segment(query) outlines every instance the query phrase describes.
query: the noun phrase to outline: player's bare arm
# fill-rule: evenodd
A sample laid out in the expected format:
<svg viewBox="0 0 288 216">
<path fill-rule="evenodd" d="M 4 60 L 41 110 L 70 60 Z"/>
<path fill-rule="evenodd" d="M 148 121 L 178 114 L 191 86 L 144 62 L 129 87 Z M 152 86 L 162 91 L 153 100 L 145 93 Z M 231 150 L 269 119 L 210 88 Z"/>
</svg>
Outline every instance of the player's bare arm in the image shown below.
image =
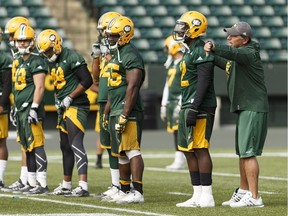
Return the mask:
<svg viewBox="0 0 288 216">
<path fill-rule="evenodd" d="M 130 71 L 127 71 L 126 73 L 126 77 L 128 85 L 126 92 L 125 100 L 125 104 L 123 108 L 123 113 L 125 116 L 129 116 L 130 113 L 136 102 L 137 97 L 138 95 L 139 89 L 141 85 L 142 77 L 142 72 L 140 69 L 136 68 L 135 68 Z"/>
</svg>

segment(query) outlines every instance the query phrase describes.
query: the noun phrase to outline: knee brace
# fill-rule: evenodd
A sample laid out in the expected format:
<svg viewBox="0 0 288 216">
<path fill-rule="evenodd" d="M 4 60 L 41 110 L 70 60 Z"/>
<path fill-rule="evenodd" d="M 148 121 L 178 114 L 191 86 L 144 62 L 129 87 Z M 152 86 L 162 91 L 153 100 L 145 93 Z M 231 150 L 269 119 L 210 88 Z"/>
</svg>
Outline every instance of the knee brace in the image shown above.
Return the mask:
<svg viewBox="0 0 288 216">
<path fill-rule="evenodd" d="M 141 153 L 139 150 L 130 150 L 125 152 L 129 160 L 130 160 L 134 157 L 142 154 Z"/>
</svg>

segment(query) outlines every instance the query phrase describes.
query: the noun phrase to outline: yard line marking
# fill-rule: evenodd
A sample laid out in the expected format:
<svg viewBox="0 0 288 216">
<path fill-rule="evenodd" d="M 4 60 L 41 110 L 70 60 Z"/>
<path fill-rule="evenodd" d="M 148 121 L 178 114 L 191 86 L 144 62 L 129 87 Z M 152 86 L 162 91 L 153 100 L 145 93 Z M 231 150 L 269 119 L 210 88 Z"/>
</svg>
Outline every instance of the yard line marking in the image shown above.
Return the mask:
<svg viewBox="0 0 288 216">
<path fill-rule="evenodd" d="M 58 200 L 54 200 L 36 197 L 17 196 L 2 194 L 0 194 L 0 196 L 7 197 L 12 197 L 10 198 L 16 197 L 21 199 L 22 198 L 30 200 L 32 200 L 44 202 L 48 202 L 52 203 L 68 205 L 85 207 L 90 208 L 100 209 L 105 210 L 111 210 L 115 211 L 131 213 L 136 214 L 146 215 L 159 216 L 173 216 L 175 215 L 159 214 L 160 213 L 146 212 L 141 211 L 126 209 L 118 208 L 114 208 L 110 207 L 100 206 L 89 204 L 84 204 L 72 202 L 62 201 Z"/>
<path fill-rule="evenodd" d="M 145 167 L 145 170 L 153 171 L 170 172 L 182 173 L 186 173 L 189 171 L 187 170 L 168 170 L 165 168 L 148 167 Z M 263 176 L 259 176 L 259 179 L 271 180 L 280 181 L 288 181 L 288 178 L 277 177 Z M 240 175 L 238 174 L 224 173 L 212 172 L 212 175 L 219 176 L 236 177 L 240 177 Z"/>
<path fill-rule="evenodd" d="M 175 195 L 192 196 L 191 195 L 193 194 L 189 193 L 175 192 L 168 192 L 168 194 Z M 264 194 L 269 194 L 272 195 L 277 194 L 279 193 L 273 192 L 263 191 L 259 191 L 259 193 Z"/>
<path fill-rule="evenodd" d="M 80 213 L 75 214 L 69 213 L 70 214 L 60 213 L 61 214 L 57 213 L 52 213 L 48 214 L 40 214 L 42 216 L 119 216 L 115 214 L 103 213 L 82 213 L 78 214 Z M 39 214 L 8 214 L 9 215 L 5 214 L 5 215 L 0 214 L 0 216 L 39 216 Z"/>
</svg>

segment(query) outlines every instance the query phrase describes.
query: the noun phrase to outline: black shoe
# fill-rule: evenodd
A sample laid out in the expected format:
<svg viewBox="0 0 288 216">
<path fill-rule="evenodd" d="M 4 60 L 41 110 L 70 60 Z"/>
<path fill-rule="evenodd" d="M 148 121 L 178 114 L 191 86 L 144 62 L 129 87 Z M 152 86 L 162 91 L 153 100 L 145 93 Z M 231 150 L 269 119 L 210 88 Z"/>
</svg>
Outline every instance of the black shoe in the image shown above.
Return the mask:
<svg viewBox="0 0 288 216">
<path fill-rule="evenodd" d="M 3 181 L 0 181 L 0 188 L 4 188 L 4 184 Z"/>
<path fill-rule="evenodd" d="M 95 168 L 98 169 L 102 169 L 103 168 L 102 161 L 97 161 L 95 165 Z"/>
<path fill-rule="evenodd" d="M 81 186 L 78 186 L 78 187 L 74 189 L 71 193 L 63 195 L 65 196 L 63 197 L 88 197 L 90 195 L 88 191 L 84 190 Z"/>
</svg>

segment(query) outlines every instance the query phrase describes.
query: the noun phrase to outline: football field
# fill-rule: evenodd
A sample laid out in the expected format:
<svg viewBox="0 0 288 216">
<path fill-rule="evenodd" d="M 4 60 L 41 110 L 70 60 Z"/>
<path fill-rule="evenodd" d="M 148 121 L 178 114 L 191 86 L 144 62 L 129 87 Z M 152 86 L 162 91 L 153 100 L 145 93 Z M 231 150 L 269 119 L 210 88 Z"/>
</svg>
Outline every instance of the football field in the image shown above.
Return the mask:
<svg viewBox="0 0 288 216">
<path fill-rule="evenodd" d="M 98 198 L 94 198 L 93 194 L 105 191 L 110 184 L 110 174 L 107 155 L 105 151 L 103 160 L 104 164 L 104 169 L 94 169 L 96 159 L 95 152 L 95 140 L 97 136 L 93 130 L 86 131 L 85 144 L 89 160 L 88 181 L 91 196 L 86 198 L 67 198 L 60 196 L 29 196 L 0 192 L 0 215 L 27 215 L 64 216 L 121 215 L 209 215 L 216 216 L 244 215 L 259 215 L 264 216 L 277 215 L 287 215 L 287 128 L 269 128 L 267 139 L 263 154 L 258 159 L 260 166 L 259 190 L 264 202 L 265 208 L 235 209 L 220 206 L 222 202 L 230 198 L 234 189 L 239 185 L 238 159 L 234 152 L 234 127 L 224 127 L 215 130 L 211 140 L 211 154 L 213 162 L 213 192 L 216 208 L 176 208 L 176 203 L 185 201 L 191 197 L 192 189 L 187 170 L 175 171 L 169 171 L 164 168 L 173 161 L 174 153 L 173 149 L 172 136 L 163 130 L 144 131 L 143 135 L 142 150 L 145 166 L 143 182 L 144 188 L 145 203 L 128 205 L 103 202 Z M 59 140 L 57 130 L 46 131 L 46 148 L 48 159 L 48 166 L 47 179 L 49 190 L 52 191 L 62 180 L 62 164 L 61 153 L 59 149 Z M 19 178 L 20 168 L 20 155 L 19 146 L 15 142 L 15 135 L 12 131 L 8 140 L 9 150 L 9 159 L 5 176 L 5 184 L 9 185 Z M 77 187 L 77 172 L 74 168 L 73 187 Z"/>
</svg>

